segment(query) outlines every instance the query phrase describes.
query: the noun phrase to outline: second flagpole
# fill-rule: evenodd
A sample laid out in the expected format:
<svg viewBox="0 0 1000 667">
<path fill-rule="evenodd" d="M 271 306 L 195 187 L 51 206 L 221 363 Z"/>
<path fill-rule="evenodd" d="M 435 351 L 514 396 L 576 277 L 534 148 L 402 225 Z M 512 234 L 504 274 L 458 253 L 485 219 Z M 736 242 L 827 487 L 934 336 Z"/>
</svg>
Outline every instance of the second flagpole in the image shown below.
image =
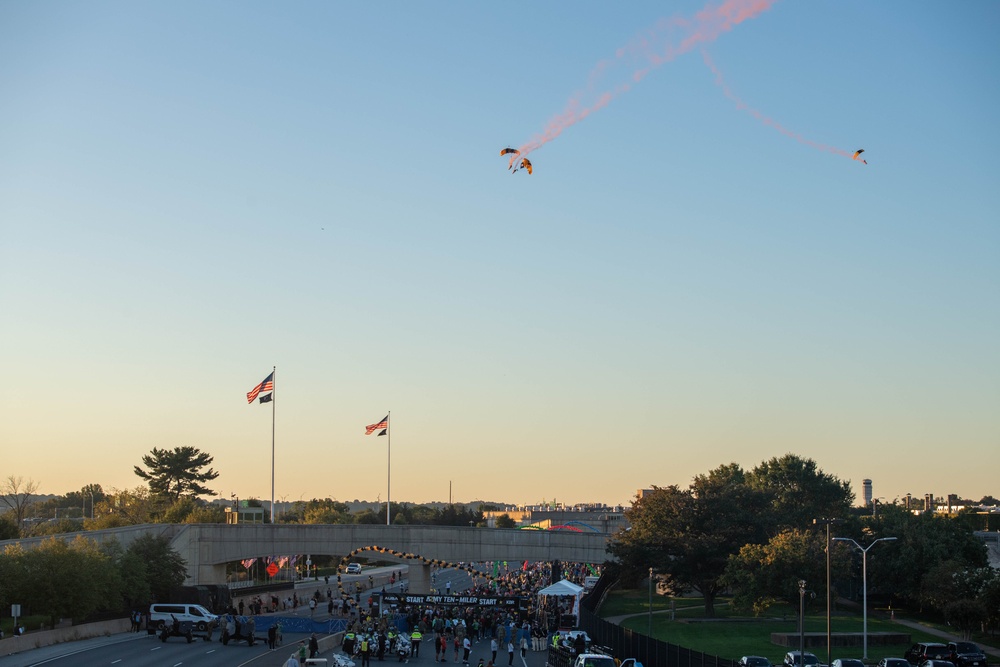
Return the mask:
<svg viewBox="0 0 1000 667">
<path fill-rule="evenodd" d="M 391 508 L 391 411 L 387 413 L 387 501 L 386 524 L 387 526 L 391 525 L 391 520 L 390 516 Z"/>
<path fill-rule="evenodd" d="M 271 500 L 270 505 L 271 523 L 275 524 L 275 419 L 276 375 L 276 365 L 272 370 L 272 390 L 271 394 L 272 412 L 272 445 L 271 478 Z"/>
</svg>

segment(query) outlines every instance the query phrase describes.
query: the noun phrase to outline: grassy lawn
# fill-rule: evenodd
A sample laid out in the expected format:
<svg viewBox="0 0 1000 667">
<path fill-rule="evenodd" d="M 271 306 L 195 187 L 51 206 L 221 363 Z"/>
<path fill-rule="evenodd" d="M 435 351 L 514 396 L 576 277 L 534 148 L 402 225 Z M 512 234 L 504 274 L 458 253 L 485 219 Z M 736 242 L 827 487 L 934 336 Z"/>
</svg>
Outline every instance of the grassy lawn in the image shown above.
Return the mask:
<svg viewBox="0 0 1000 667">
<path fill-rule="evenodd" d="M 644 613 L 648 611 L 649 605 L 648 592 L 633 590 L 615 590 L 608 595 L 600 610 L 600 616 L 604 618 L 628 614 Z M 654 595 L 652 600 L 653 610 L 668 610 L 672 600 L 676 602 L 676 608 L 691 606 L 703 606 L 702 598 L 677 598 Z"/>
<path fill-rule="evenodd" d="M 795 633 L 797 610 L 787 605 L 778 605 L 770 609 L 766 617 L 758 618 L 733 612 L 725 599 L 715 601 L 716 620 L 704 620 L 704 608 L 701 598 L 678 598 L 676 602 L 676 620 L 671 622 L 669 613 L 653 613 L 652 632 L 657 639 L 718 656 L 735 660 L 744 655 L 762 655 L 778 665 L 786 652 L 798 647 L 784 647 L 771 642 L 770 635 L 774 632 Z M 624 620 L 623 626 L 645 634 L 648 628 L 648 593 L 640 591 L 612 591 L 601 610 L 602 617 L 634 613 L 642 615 Z M 883 657 L 899 657 L 915 641 L 940 641 L 933 636 L 869 615 L 868 633 L 885 632 L 910 633 L 911 642 L 888 646 L 868 646 L 869 662 L 876 662 Z M 831 621 L 832 632 L 863 632 L 862 614 L 837 613 Z M 825 610 L 807 610 L 805 629 L 806 633 L 826 633 Z M 862 658 L 862 646 L 834 650 L 833 658 Z M 653 610 L 669 610 L 670 598 L 654 595 Z M 823 648 L 809 649 L 825 662 L 827 651 Z"/>
</svg>

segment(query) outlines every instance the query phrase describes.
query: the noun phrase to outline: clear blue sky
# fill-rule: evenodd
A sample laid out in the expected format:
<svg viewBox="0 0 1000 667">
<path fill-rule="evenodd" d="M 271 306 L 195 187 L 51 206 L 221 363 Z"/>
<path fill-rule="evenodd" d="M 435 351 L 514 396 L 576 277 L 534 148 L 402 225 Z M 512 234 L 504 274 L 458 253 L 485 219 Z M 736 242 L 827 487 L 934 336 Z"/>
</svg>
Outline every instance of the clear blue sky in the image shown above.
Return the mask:
<svg viewBox="0 0 1000 667">
<path fill-rule="evenodd" d="M 727 99 L 696 47 L 665 61 L 636 83 L 631 76 L 697 28 L 702 2 L 667 3 L 3 2 L 0 6 L 0 324 L 4 381 L 0 390 L 0 472 L 37 480 L 45 493 L 64 493 L 90 483 L 128 489 L 142 482 L 131 470 L 152 447 L 195 446 L 214 455 L 220 495 L 270 497 L 271 409 L 246 403 L 245 394 L 277 365 L 277 498 L 386 499 L 386 438 L 364 437 L 364 426 L 392 411 L 392 499 L 409 502 L 455 499 L 629 503 L 638 487 L 675 484 L 733 460 L 747 468 L 790 451 L 859 488 L 872 477 L 876 496 L 1000 494 L 1000 76 L 1000 3 L 782 1 L 704 43 L 727 87 L 747 105 L 805 140 L 850 152 L 864 147 L 868 166 L 790 138 Z M 529 143 L 576 98 L 584 107 L 627 83 L 630 88 L 531 154 L 535 172 L 510 174 L 498 149 Z"/>
</svg>

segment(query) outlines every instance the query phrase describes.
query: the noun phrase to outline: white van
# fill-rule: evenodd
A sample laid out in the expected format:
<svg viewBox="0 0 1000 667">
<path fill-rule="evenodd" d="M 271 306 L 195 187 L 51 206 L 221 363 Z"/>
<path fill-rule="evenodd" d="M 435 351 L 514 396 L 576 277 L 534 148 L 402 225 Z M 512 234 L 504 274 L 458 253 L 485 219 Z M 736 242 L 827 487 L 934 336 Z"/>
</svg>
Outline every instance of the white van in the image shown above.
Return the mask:
<svg viewBox="0 0 1000 667">
<path fill-rule="evenodd" d="M 148 626 L 147 630 L 151 632 L 172 624 L 174 618 L 182 622 L 186 621 L 192 623 L 193 627 L 200 631 L 206 630 L 210 626 L 218 624 L 218 617 L 210 612 L 201 605 L 181 603 L 157 603 L 150 605 Z"/>
</svg>

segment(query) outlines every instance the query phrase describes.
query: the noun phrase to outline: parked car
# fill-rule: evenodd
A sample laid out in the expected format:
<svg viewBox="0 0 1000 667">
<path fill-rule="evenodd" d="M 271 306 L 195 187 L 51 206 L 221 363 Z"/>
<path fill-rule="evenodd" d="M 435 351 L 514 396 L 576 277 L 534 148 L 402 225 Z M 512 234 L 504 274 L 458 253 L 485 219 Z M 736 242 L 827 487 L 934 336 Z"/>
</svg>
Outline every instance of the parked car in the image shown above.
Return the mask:
<svg viewBox="0 0 1000 667">
<path fill-rule="evenodd" d="M 831 667 L 865 667 L 864 661 L 857 659 L 843 659 L 839 658 L 833 660 Z"/>
<path fill-rule="evenodd" d="M 737 664 L 741 667 L 774 667 L 768 658 L 760 656 L 742 656 Z"/>
<path fill-rule="evenodd" d="M 880 660 L 877 667 L 910 667 L 910 664 L 907 659 L 903 658 L 886 657 Z"/>
<path fill-rule="evenodd" d="M 803 667 L 803 662 L 805 667 L 821 667 L 821 663 L 814 653 L 806 652 L 803 654 L 804 658 L 800 656 L 800 651 L 789 651 L 785 656 L 783 662 L 784 667 Z"/>
<path fill-rule="evenodd" d="M 903 654 L 911 665 L 920 665 L 924 662 L 930 660 L 949 660 L 950 654 L 947 645 L 940 643 L 929 643 L 921 642 L 914 645 Z"/>
<path fill-rule="evenodd" d="M 362 574 L 362 568 L 361 564 L 355 562 L 351 562 L 346 568 L 346 574 Z"/>
<path fill-rule="evenodd" d="M 957 667 L 985 667 L 987 663 L 986 657 L 983 651 L 973 642 L 949 642 L 947 645 L 949 652 L 949 660 L 954 663 Z"/>
<path fill-rule="evenodd" d="M 953 662 L 946 660 L 932 659 L 930 660 L 926 660 L 921 663 L 919 667 L 955 667 Z"/>
</svg>

